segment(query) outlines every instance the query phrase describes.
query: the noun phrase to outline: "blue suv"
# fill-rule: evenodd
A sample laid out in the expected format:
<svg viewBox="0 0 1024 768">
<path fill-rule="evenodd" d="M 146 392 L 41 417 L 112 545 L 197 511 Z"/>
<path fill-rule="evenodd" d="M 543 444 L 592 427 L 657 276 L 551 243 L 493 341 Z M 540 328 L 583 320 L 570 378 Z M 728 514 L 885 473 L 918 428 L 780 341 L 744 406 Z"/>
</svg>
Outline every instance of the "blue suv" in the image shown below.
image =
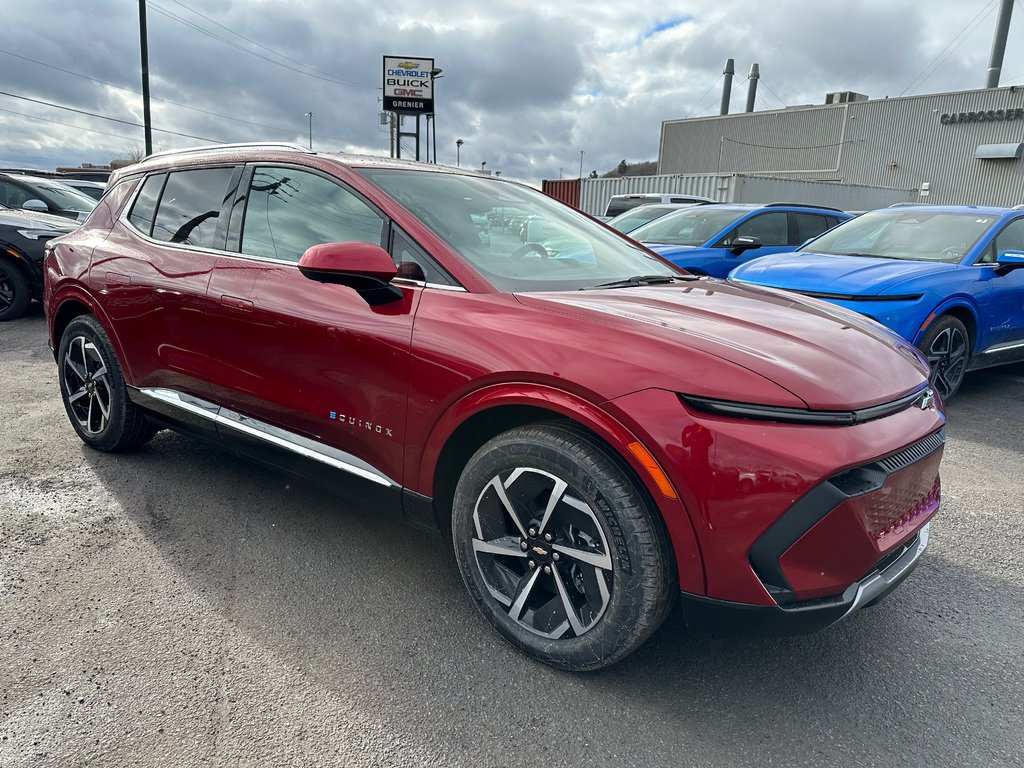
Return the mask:
<svg viewBox="0 0 1024 768">
<path fill-rule="evenodd" d="M 738 267 L 729 275 L 733 280 L 790 290 L 829 301 L 875 319 L 918 347 L 931 363 L 933 385 L 946 399 L 956 393 L 967 371 L 1024 360 L 1024 209 L 968 206 L 902 205 L 865 214 L 828 232 L 794 252 L 768 256 Z"/>
<path fill-rule="evenodd" d="M 712 204 L 695 206 L 665 215 L 630 232 L 631 238 L 642 243 L 677 265 L 693 273 L 724 278 L 737 266 L 758 257 L 783 251 L 790 251 L 842 222 L 852 218 L 851 214 L 829 208 L 783 203 L 766 204 Z"/>
</svg>

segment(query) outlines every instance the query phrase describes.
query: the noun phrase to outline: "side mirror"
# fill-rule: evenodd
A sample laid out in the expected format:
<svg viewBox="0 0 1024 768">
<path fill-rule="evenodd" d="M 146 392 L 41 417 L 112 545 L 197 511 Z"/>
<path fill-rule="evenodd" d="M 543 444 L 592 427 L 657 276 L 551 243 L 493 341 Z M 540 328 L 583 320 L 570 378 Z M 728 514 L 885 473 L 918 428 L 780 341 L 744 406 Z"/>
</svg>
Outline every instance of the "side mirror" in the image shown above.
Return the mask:
<svg viewBox="0 0 1024 768">
<path fill-rule="evenodd" d="M 1024 268 L 1024 251 L 1005 251 L 999 254 L 996 263 L 997 267 L 996 272 L 999 274 L 1005 274 L 1015 269 Z"/>
<path fill-rule="evenodd" d="M 42 200 L 36 199 L 29 199 L 22 204 L 22 209 L 37 212 L 48 212 L 49 208 Z"/>
<path fill-rule="evenodd" d="M 739 254 L 747 250 L 759 248 L 763 247 L 763 243 L 760 238 L 749 236 L 740 236 L 733 241 L 730 247 L 730 251 L 734 254 Z"/>
<path fill-rule="evenodd" d="M 404 295 L 401 289 L 389 283 L 397 275 L 397 269 L 390 255 L 378 245 L 360 242 L 318 244 L 313 246 L 304 253 L 298 264 L 300 272 L 307 278 L 321 282 L 344 285 L 352 288 L 371 306 L 378 306 L 402 299 Z"/>
</svg>

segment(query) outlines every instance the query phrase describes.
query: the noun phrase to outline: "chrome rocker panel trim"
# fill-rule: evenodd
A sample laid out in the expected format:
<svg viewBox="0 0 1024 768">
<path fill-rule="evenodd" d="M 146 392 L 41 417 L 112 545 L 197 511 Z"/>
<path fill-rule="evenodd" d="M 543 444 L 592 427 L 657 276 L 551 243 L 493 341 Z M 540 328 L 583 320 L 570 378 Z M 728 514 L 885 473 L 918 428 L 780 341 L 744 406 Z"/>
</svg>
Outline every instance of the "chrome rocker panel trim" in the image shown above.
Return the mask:
<svg viewBox="0 0 1024 768">
<path fill-rule="evenodd" d="M 327 465 L 389 488 L 399 488 L 399 484 L 371 465 L 353 455 L 210 402 L 175 390 L 164 388 L 128 388 L 133 401 L 144 407 L 155 402 L 207 421 L 219 428 L 229 429 L 261 440 L 301 456 Z"/>
</svg>

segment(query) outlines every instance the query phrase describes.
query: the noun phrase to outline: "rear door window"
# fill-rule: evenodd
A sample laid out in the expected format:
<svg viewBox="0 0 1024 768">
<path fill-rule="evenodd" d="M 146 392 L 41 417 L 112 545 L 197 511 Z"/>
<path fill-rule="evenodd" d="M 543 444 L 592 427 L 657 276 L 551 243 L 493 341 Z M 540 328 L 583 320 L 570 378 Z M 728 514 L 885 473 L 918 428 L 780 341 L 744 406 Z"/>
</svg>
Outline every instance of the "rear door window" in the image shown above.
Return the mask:
<svg viewBox="0 0 1024 768">
<path fill-rule="evenodd" d="M 794 238 L 790 245 L 799 245 L 831 228 L 830 218 L 822 215 L 790 212 L 790 216 L 794 226 Z"/>
<path fill-rule="evenodd" d="M 173 172 L 169 176 L 160 199 L 151 236 L 158 240 L 207 248 L 219 248 L 222 244 L 217 242 L 218 220 L 223 207 L 234 168 L 224 167 Z"/>
<path fill-rule="evenodd" d="M 742 222 L 724 238 L 720 241 L 719 245 L 729 246 L 739 237 L 754 237 L 759 239 L 763 246 L 776 246 L 787 245 L 789 237 L 787 216 L 786 212 L 769 212 L 755 215 Z"/>
</svg>

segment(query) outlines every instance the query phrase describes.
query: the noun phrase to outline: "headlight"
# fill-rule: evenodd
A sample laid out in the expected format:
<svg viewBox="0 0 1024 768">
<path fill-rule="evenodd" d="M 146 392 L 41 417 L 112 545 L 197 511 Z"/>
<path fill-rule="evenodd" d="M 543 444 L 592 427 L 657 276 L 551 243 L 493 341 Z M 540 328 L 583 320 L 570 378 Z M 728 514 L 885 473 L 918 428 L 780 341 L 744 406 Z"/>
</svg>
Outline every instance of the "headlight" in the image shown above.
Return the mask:
<svg viewBox="0 0 1024 768">
<path fill-rule="evenodd" d="M 27 239 L 32 240 L 55 237 L 65 233 L 58 230 L 48 229 L 26 229 L 24 230 L 17 230 L 18 234 Z"/>
</svg>

